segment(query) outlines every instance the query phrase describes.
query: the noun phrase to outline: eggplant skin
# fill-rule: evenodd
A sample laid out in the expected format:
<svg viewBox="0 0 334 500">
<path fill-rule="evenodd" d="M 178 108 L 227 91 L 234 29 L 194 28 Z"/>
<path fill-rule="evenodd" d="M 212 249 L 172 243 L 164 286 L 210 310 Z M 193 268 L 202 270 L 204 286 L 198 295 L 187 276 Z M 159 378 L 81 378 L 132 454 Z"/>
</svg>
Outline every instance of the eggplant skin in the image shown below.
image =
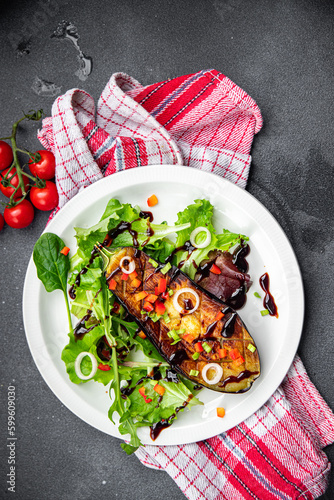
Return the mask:
<svg viewBox="0 0 334 500">
<path fill-rule="evenodd" d="M 238 314 L 220 300 L 202 288 L 173 265 L 165 274 L 161 272 L 163 265 L 152 260 L 145 252 L 132 247 L 107 250 L 109 260 L 105 272 L 107 281 L 114 280 L 112 291 L 158 350 L 174 370 L 194 382 L 215 391 L 226 393 L 239 393 L 249 390 L 253 382 L 260 374 L 260 360 L 255 343 Z M 167 290 L 174 292 L 165 299 L 157 299 L 164 303 L 168 317 L 162 317 L 157 321 L 153 321 L 143 309 L 143 300 L 138 300 L 138 293 L 142 291 L 155 295 L 161 277 L 167 280 Z M 209 363 L 215 363 L 221 366 L 223 375 L 216 384 L 209 383 L 202 377 L 202 369 Z M 137 275 L 135 281 L 130 277 L 124 281 L 123 271 L 120 266 L 120 262 L 123 257 L 127 257 L 129 261 L 134 261 Z M 181 313 L 174 307 L 175 293 L 182 288 L 189 288 L 197 293 L 199 298 L 199 307 L 192 313 L 186 312 L 195 306 L 194 294 L 187 292 L 178 295 L 178 303 L 183 309 Z M 209 353 L 204 350 L 199 353 L 198 359 L 194 360 L 192 356 L 196 351 L 195 345 L 204 342 L 212 349 Z M 172 346 L 173 339 L 167 335 L 172 330 L 185 330 L 185 334 L 179 333 L 181 340 Z M 217 321 L 218 312 L 223 312 L 224 316 Z M 181 337 L 188 335 L 185 339 Z"/>
</svg>

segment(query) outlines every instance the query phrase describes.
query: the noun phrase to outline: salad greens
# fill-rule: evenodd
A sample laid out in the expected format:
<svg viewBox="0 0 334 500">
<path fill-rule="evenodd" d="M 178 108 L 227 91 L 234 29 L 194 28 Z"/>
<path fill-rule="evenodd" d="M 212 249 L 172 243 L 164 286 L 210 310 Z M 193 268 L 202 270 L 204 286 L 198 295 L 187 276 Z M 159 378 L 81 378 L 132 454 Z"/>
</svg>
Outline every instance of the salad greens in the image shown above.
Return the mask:
<svg viewBox="0 0 334 500">
<path fill-rule="evenodd" d="M 43 234 L 34 247 L 34 259 L 39 277 L 48 291 L 60 288 L 64 293 L 68 305 L 66 290 L 67 273 L 71 272 L 68 284 L 71 288 L 71 312 L 79 321 L 74 328 L 70 327 L 68 344 L 63 348 L 62 357 L 70 380 L 76 384 L 86 383 L 92 380 L 108 385 L 112 402 L 108 415 L 114 424 L 118 415 L 120 433 L 130 441 L 121 445 L 129 455 L 141 445 L 137 432 L 139 427 L 156 425 L 164 421 L 164 426 L 170 425 L 180 411 L 202 403 L 197 399 L 194 384 L 174 372 L 124 309 L 116 300 L 108 286 L 103 271 L 103 262 L 100 254 L 94 251 L 94 244 L 103 242 L 107 234 L 116 229 L 110 247 L 130 246 L 137 245 L 153 258 L 161 262 L 173 254 L 173 264 L 177 265 L 193 279 L 197 266 L 214 250 L 227 250 L 248 237 L 224 230 L 221 234 L 217 234 L 212 222 L 213 216 L 213 207 L 208 200 L 197 200 L 179 213 L 175 225 L 170 226 L 165 222 L 156 225 L 148 220 L 137 205 L 123 204 L 118 199 L 110 199 L 100 220 L 90 228 L 74 228 L 77 242 L 77 250 L 70 260 L 60 252 L 65 245 L 58 236 L 47 233 Z M 211 241 L 205 248 L 193 249 L 190 260 L 186 245 L 193 230 L 198 227 L 206 227 L 211 235 Z M 82 359 L 79 374 L 76 360 L 81 353 L 90 353 L 97 362 L 97 369 L 92 371 L 93 361 L 87 356 Z M 117 232 L 118 225 L 128 223 L 128 230 Z M 167 237 L 176 232 L 176 243 Z M 195 243 L 200 243 L 203 237 L 199 232 Z M 79 375 L 87 376 L 92 373 L 88 381 Z"/>
</svg>

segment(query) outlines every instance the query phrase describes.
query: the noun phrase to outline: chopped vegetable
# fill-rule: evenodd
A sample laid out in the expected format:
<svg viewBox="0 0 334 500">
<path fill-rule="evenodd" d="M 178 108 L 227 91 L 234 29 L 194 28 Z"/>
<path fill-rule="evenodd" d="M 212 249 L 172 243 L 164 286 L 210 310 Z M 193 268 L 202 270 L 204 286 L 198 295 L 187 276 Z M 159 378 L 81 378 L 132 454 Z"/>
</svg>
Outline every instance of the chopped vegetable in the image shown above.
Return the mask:
<svg viewBox="0 0 334 500">
<path fill-rule="evenodd" d="M 196 353 L 193 353 L 192 357 L 195 361 L 196 360 L 200 357 L 200 353 L 199 352 L 194 352 Z"/>
<path fill-rule="evenodd" d="M 158 295 L 164 293 L 166 291 L 167 281 L 165 278 L 160 278 L 159 280 L 157 290 L 158 288 Z"/>
<path fill-rule="evenodd" d="M 169 261 L 161 270 L 162 275 L 163 274 L 166 274 L 171 268 L 172 267 Z"/>
<path fill-rule="evenodd" d="M 202 352 L 203 352 L 204 348 L 203 350 L 202 344 L 201 342 L 197 342 L 194 347 L 195 347 L 195 351 L 199 353 Z"/>
<path fill-rule="evenodd" d="M 197 370 L 192 370 L 194 369 L 190 370 L 190 374 L 189 372 L 190 376 L 198 377 L 197 376 L 199 375 L 199 371 Z"/>
<path fill-rule="evenodd" d="M 256 348 L 253 344 L 249 343 L 247 347 L 247 349 L 251 351 L 253 354 L 256 350 Z"/>
<path fill-rule="evenodd" d="M 217 321 L 218 321 L 224 317 L 225 316 L 224 313 L 223 314 L 220 310 L 217 314 L 217 315 L 215 319 Z"/>
<path fill-rule="evenodd" d="M 127 281 L 127 280 L 129 276 L 129 274 L 125 273 L 123 273 L 121 277 L 121 280 L 126 281 Z"/>
<path fill-rule="evenodd" d="M 155 194 L 151 195 L 147 200 L 147 203 L 149 207 L 152 207 L 158 204 L 158 199 L 156 195 Z"/>
<path fill-rule="evenodd" d="M 192 335 L 188 334 L 184 334 L 186 335 L 183 335 L 182 339 L 191 344 L 192 343 L 193 343 L 195 339 Z"/>
<path fill-rule="evenodd" d="M 165 306 L 161 301 L 157 300 L 156 299 L 155 306 L 155 312 L 159 315 L 164 315 L 165 311 L 166 311 L 166 307 Z"/>
<path fill-rule="evenodd" d="M 261 310 L 260 312 L 262 316 L 270 315 L 269 314 L 269 312 L 266 308 L 265 310 Z"/>
<path fill-rule="evenodd" d="M 116 281 L 114 279 L 110 279 L 108 285 L 109 289 L 111 290 L 115 290 L 117 285 Z"/>
<path fill-rule="evenodd" d="M 258 298 L 261 298 L 261 296 L 258 292 L 254 292 L 254 296 Z"/>
<path fill-rule="evenodd" d="M 107 371 L 111 370 L 111 367 L 108 365 L 101 363 L 98 365 L 98 369 L 102 370 L 103 371 Z"/>
<path fill-rule="evenodd" d="M 66 256 L 70 252 L 70 248 L 66 246 L 64 246 L 62 250 L 61 249 L 60 253 Z"/>
<path fill-rule="evenodd" d="M 205 342 L 203 342 L 202 345 L 203 349 L 208 353 L 210 353 L 212 351 L 212 347 L 208 344 Z"/>
<path fill-rule="evenodd" d="M 133 272 L 129 274 L 130 279 L 133 280 L 138 276 L 138 274 L 136 270 L 133 271 Z"/>
<path fill-rule="evenodd" d="M 143 339 L 146 339 L 147 337 L 145 333 L 141 330 L 138 334 L 139 337 Z"/>
<path fill-rule="evenodd" d="M 166 389 L 162 386 L 157 383 L 154 387 L 155 388 L 153 388 L 155 392 L 156 392 L 161 396 L 163 396 L 165 392 Z"/>
<path fill-rule="evenodd" d="M 217 413 L 217 417 L 223 418 L 225 415 L 225 409 L 222 407 L 217 407 L 216 411 Z"/>
<path fill-rule="evenodd" d="M 241 356 L 241 355 L 238 349 L 234 348 L 236 349 L 231 349 L 229 352 L 229 354 L 231 358 L 231 359 L 235 360 Z"/>
<path fill-rule="evenodd" d="M 153 303 L 158 299 L 158 296 L 153 294 L 149 294 L 149 296 L 148 294 L 145 300 L 148 302 Z"/>
<path fill-rule="evenodd" d="M 151 263 L 154 268 L 157 268 L 158 267 L 158 263 L 154 260 L 150 258 L 148 261 L 150 263 Z"/>
<path fill-rule="evenodd" d="M 214 273 L 212 274 L 217 274 L 217 275 L 221 274 L 221 270 L 220 269 L 216 264 L 213 264 L 210 269 L 210 272 Z"/>
<path fill-rule="evenodd" d="M 147 297 L 148 295 L 148 294 L 145 290 L 141 291 L 137 293 L 136 293 L 134 297 L 136 301 L 139 301 Z"/>
<path fill-rule="evenodd" d="M 227 355 L 227 349 L 225 348 L 221 348 L 223 349 L 218 349 L 218 354 L 221 359 L 226 357 Z"/>
<path fill-rule="evenodd" d="M 234 359 L 234 364 L 237 366 L 239 366 L 246 361 L 245 360 L 241 355 L 235 360 Z"/>
<path fill-rule="evenodd" d="M 145 301 L 143 307 L 144 310 L 148 312 L 150 312 L 154 310 L 154 306 L 150 303 Z"/>
<path fill-rule="evenodd" d="M 132 279 L 131 286 L 134 286 L 132 287 L 137 288 L 141 285 L 141 281 L 137 278 L 136 277 L 133 281 Z"/>
</svg>

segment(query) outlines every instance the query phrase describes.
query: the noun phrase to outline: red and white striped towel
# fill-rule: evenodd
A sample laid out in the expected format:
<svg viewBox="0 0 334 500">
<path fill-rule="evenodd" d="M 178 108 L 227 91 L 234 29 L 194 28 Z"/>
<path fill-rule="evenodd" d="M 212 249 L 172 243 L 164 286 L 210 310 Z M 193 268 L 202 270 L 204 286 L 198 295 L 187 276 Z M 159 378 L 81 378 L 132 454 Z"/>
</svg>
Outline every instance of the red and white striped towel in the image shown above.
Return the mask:
<svg viewBox="0 0 334 500">
<path fill-rule="evenodd" d="M 249 153 L 254 135 L 261 129 L 262 121 L 260 110 L 252 98 L 225 76 L 213 69 L 176 78 L 144 87 L 128 75 L 118 73 L 112 76 L 99 100 L 96 113 L 93 98 L 82 90 L 74 89 L 57 98 L 52 108 L 52 117 L 45 119 L 38 137 L 45 148 L 53 151 L 56 157 L 56 180 L 60 198 L 58 210 L 81 189 L 107 175 L 129 168 L 158 164 L 181 164 L 215 173 L 244 188 L 247 182 L 251 158 Z M 322 449 L 334 441 L 334 415 L 309 379 L 300 359 L 297 355 L 282 384 L 263 407 L 241 424 L 227 432 L 202 442 L 179 446 L 144 446 L 137 451 L 138 458 L 147 466 L 166 470 L 190 500 L 265 500 L 314 499 L 323 494 L 327 486 L 330 464 Z"/>
</svg>

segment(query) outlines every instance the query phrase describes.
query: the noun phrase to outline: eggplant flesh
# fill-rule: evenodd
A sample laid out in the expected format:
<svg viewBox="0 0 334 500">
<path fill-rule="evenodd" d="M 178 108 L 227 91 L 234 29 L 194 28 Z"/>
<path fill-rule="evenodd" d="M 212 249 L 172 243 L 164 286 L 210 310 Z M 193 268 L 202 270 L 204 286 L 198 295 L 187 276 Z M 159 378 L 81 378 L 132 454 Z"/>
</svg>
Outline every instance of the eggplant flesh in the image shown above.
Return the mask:
<svg viewBox="0 0 334 500">
<path fill-rule="evenodd" d="M 260 374 L 260 363 L 257 349 L 254 341 L 240 317 L 234 310 L 202 288 L 176 267 L 172 266 L 168 271 L 164 273 L 163 264 L 156 262 L 144 252 L 133 247 L 126 247 L 114 249 L 108 249 L 98 246 L 105 259 L 105 273 L 107 282 L 113 281 L 112 291 L 160 353 L 173 369 L 196 384 L 203 386 L 215 391 L 226 393 L 237 393 L 249 390 L 253 382 Z M 165 279 L 168 293 L 164 293 L 165 299 L 160 296 L 151 306 L 155 307 L 157 301 L 163 302 L 166 313 L 157 320 L 149 313 L 143 310 L 144 299 L 138 300 L 138 294 L 143 291 L 149 294 L 155 295 L 161 279 Z M 190 289 L 196 293 L 200 303 L 195 311 L 189 312 L 195 305 L 195 295 L 189 291 L 180 292 L 177 301 L 181 311 L 175 308 L 175 294 L 182 289 Z M 137 274 L 134 279 L 134 273 L 126 279 L 122 268 L 131 262 Z M 178 331 L 180 340 L 176 342 L 170 335 L 171 331 Z M 205 368 L 209 363 L 213 364 L 210 369 Z M 219 380 L 213 381 L 219 373 Z M 202 348 L 201 352 L 194 354 Z"/>
</svg>

